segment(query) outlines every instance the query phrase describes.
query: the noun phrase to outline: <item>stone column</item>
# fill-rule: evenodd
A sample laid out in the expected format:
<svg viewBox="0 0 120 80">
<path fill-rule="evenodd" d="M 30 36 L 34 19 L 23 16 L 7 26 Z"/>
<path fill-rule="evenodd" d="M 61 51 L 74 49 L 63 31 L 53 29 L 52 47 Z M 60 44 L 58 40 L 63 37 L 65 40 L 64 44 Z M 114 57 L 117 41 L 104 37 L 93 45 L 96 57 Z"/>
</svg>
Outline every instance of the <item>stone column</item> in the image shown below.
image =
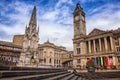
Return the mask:
<svg viewBox="0 0 120 80">
<path fill-rule="evenodd" d="M 117 57 L 113 56 L 113 65 L 116 65 L 117 60 L 116 62 L 116 58 Z"/>
<path fill-rule="evenodd" d="M 101 45 L 101 39 L 99 37 L 99 40 L 100 52 L 102 51 L 102 45 L 101 47 L 102 43 Z"/>
<path fill-rule="evenodd" d="M 91 43 L 89 39 L 88 43 L 89 49 L 89 53 L 91 53 Z"/>
<path fill-rule="evenodd" d="M 112 51 L 114 51 L 114 46 L 113 39 L 110 35 L 110 42 Z"/>
<path fill-rule="evenodd" d="M 96 47 L 95 40 L 93 40 L 94 52 L 96 52 Z"/>
<path fill-rule="evenodd" d="M 107 37 L 104 37 L 105 47 L 105 51 L 108 51 L 108 46 L 107 41 Z"/>
</svg>

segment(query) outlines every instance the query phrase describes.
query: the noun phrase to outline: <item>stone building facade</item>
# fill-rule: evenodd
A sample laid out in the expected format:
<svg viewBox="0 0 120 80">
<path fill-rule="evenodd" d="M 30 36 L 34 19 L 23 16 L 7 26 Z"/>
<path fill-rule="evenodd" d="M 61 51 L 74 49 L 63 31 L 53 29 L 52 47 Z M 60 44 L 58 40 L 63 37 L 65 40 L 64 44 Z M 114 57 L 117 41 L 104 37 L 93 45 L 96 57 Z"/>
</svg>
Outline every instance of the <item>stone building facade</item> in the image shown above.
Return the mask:
<svg viewBox="0 0 120 80">
<path fill-rule="evenodd" d="M 63 67 L 73 67 L 73 51 L 68 51 L 67 54 L 62 54 L 61 58 Z"/>
<path fill-rule="evenodd" d="M 39 47 L 39 52 L 40 56 L 39 54 L 40 61 L 40 65 L 44 65 L 48 66 L 57 67 L 63 66 L 63 62 L 65 61 L 65 58 L 70 58 L 70 56 L 68 55 L 70 55 L 66 49 L 66 48 L 62 46 L 58 46 L 48 41 L 42 44 L 39 44 L 38 49 Z"/>
<path fill-rule="evenodd" d="M 87 36 L 86 33 L 86 27 L 85 14 L 81 6 L 79 5 L 81 4 L 77 4 L 73 14 L 74 31 L 74 36 L 73 43 L 74 47 L 73 64 L 76 68 L 77 67 L 85 68 L 86 64 L 87 58 L 94 58 L 94 61 L 96 65 L 97 66 L 105 67 L 109 68 L 109 67 L 114 65 L 114 66 L 118 67 L 120 64 L 120 38 L 119 33 L 120 35 L 120 29 L 115 30 L 105 31 L 98 29 L 93 29 L 92 32 L 90 32 Z"/>
<path fill-rule="evenodd" d="M 24 35 L 14 35 L 13 38 L 13 44 L 17 45 L 22 47 L 23 45 L 23 43 Z"/>
<path fill-rule="evenodd" d="M 5 65 L 9 66 L 7 65 L 11 66 L 15 66 L 19 60 L 20 54 L 22 51 L 22 47 L 17 45 L 14 45 L 12 42 L 0 41 L 0 65 L 2 65 L 7 66 Z"/>
</svg>

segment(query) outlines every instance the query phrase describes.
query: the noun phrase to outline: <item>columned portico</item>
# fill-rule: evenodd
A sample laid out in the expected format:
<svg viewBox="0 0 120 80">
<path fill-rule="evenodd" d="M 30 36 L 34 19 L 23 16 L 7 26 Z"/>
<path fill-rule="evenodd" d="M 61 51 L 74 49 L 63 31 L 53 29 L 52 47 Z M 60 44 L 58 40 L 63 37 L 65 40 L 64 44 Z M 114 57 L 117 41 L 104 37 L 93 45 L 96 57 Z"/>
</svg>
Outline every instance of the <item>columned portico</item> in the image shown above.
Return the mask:
<svg viewBox="0 0 120 80">
<path fill-rule="evenodd" d="M 111 36 L 104 36 L 106 37 L 94 38 L 87 41 L 88 43 L 87 42 L 88 48 L 88 53 L 102 52 L 106 51 L 104 52 L 110 51 L 114 51 L 115 49 L 113 39 Z"/>
</svg>

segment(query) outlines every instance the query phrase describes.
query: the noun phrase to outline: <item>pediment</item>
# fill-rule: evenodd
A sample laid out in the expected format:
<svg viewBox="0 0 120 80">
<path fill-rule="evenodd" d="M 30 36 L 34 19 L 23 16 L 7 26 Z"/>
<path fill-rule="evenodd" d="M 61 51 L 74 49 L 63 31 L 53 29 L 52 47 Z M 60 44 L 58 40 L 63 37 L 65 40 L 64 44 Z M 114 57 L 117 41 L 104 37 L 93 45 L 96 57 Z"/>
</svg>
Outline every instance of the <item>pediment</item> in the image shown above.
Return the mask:
<svg viewBox="0 0 120 80">
<path fill-rule="evenodd" d="M 98 29 L 97 30 L 96 28 L 92 30 L 88 35 L 88 36 L 91 35 L 97 35 L 105 32 L 105 31 Z"/>
</svg>

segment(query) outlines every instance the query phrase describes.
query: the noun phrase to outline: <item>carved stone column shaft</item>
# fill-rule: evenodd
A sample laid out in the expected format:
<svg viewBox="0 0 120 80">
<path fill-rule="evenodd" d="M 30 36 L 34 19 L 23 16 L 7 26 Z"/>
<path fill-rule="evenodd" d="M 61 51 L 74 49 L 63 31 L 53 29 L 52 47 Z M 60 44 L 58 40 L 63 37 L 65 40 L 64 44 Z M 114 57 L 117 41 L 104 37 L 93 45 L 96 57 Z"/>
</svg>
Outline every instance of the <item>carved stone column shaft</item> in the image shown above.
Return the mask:
<svg viewBox="0 0 120 80">
<path fill-rule="evenodd" d="M 93 40 L 94 52 L 96 52 L 96 47 L 95 40 Z"/>
<path fill-rule="evenodd" d="M 99 37 L 99 40 L 100 52 L 102 51 L 102 47 L 101 40 Z"/>
<path fill-rule="evenodd" d="M 113 39 L 110 35 L 110 42 L 112 51 L 114 51 L 114 46 Z"/>
<path fill-rule="evenodd" d="M 107 37 L 104 37 L 105 47 L 105 51 L 108 51 L 108 46 L 107 41 Z"/>
<path fill-rule="evenodd" d="M 88 43 L 89 49 L 89 53 L 91 53 L 91 43 L 89 39 Z"/>
</svg>

